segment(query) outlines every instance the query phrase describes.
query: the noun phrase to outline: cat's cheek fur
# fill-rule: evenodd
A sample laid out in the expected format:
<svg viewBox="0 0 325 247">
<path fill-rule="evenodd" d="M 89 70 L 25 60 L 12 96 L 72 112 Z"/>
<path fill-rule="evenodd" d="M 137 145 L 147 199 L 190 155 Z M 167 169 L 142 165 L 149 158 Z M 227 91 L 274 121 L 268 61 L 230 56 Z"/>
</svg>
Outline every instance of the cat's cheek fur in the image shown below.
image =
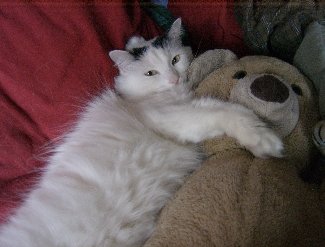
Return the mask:
<svg viewBox="0 0 325 247">
<path fill-rule="evenodd" d="M 187 47 L 185 47 L 184 46 L 183 51 L 179 51 L 180 54 L 181 52 L 180 62 L 176 63 L 174 66 L 177 71 L 178 71 L 179 75 L 183 78 L 185 78 L 187 74 L 187 70 L 192 60 L 192 52 L 191 48 Z M 175 54 L 179 53 L 176 50 Z"/>
<path fill-rule="evenodd" d="M 116 82 L 115 87 L 118 92 L 130 98 L 139 98 L 144 97 L 153 93 L 157 93 L 164 90 L 168 89 L 172 87 L 172 85 L 171 85 L 160 83 L 159 79 L 156 79 L 154 75 L 152 78 L 145 78 L 144 74 L 139 76 L 134 76 L 127 78 L 120 76 L 116 78 Z"/>
</svg>

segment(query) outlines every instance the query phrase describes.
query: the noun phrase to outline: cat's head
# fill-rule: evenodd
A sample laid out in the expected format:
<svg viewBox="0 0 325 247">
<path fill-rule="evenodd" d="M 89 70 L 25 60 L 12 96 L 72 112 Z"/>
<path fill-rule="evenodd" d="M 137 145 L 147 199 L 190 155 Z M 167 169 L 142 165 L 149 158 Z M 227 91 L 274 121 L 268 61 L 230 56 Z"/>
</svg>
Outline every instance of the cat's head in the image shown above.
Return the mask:
<svg viewBox="0 0 325 247">
<path fill-rule="evenodd" d="M 140 37 L 134 37 L 129 40 L 126 46 L 126 50 L 115 50 L 108 53 L 119 69 L 119 75 L 115 81 L 115 87 L 118 92 L 124 95 L 132 97 L 140 97 L 172 89 L 185 81 L 187 69 L 192 59 L 192 52 L 190 47 L 182 45 L 182 34 L 181 19 L 177 19 L 173 24 L 168 32 L 164 35 L 147 41 Z"/>
</svg>

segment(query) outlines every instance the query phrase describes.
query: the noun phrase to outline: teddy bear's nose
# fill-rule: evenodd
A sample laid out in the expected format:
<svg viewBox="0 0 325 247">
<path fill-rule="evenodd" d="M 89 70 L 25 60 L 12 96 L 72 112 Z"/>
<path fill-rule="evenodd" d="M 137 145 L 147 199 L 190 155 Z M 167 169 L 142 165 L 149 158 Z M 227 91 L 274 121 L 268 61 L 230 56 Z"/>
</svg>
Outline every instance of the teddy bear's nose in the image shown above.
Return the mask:
<svg viewBox="0 0 325 247">
<path fill-rule="evenodd" d="M 262 100 L 269 102 L 275 102 L 282 103 L 286 101 L 288 99 L 289 95 L 289 89 L 280 80 L 275 77 L 271 75 L 263 75 L 263 76 L 256 78 L 253 82 L 250 87 L 252 94 L 256 97 Z"/>
</svg>

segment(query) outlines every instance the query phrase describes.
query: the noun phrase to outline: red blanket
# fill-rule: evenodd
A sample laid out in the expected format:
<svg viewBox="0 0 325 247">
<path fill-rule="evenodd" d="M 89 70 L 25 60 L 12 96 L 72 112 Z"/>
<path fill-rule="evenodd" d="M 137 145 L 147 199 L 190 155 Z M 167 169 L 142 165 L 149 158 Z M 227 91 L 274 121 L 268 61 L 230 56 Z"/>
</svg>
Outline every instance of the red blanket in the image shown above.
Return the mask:
<svg viewBox="0 0 325 247">
<path fill-rule="evenodd" d="M 15 3 L 9 1 L 0 3 L 0 222 L 5 221 L 37 181 L 41 174 L 41 168 L 46 167 L 45 155 L 48 145 L 71 127 L 85 102 L 107 85 L 113 86 L 113 78 L 117 72 L 107 55 L 110 50 L 123 48 L 130 35 L 139 34 L 147 38 L 160 34 L 162 30 L 146 15 L 137 1 L 128 1 L 128 5 L 120 2 L 61 2 L 54 1 L 44 2 Z M 176 17 L 180 16 L 188 29 L 194 53 L 200 53 L 208 49 L 219 48 L 229 48 L 239 55 L 245 55 L 241 31 L 234 18 L 232 0 L 217 3 L 201 2 L 193 3 L 181 1 L 170 1 L 169 8 Z"/>
</svg>

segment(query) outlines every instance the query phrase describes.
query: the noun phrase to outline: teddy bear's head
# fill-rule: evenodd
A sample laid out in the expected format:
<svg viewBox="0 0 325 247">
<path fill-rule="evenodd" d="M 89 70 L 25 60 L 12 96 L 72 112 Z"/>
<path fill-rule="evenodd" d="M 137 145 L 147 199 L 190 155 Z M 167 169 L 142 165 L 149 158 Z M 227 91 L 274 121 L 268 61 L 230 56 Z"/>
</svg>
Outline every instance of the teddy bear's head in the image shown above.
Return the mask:
<svg viewBox="0 0 325 247">
<path fill-rule="evenodd" d="M 317 122 L 318 116 L 312 83 L 304 77 L 296 68 L 287 63 L 272 57 L 258 56 L 249 56 L 231 62 L 215 70 L 211 73 L 202 81 L 196 84 L 195 94 L 198 96 L 206 96 L 215 97 L 225 101 L 229 101 L 241 104 L 251 109 L 282 137 L 284 138 L 286 158 L 301 160 L 308 160 L 314 147 L 311 139 L 313 126 Z M 215 139 L 206 141 L 204 145 L 206 151 L 211 155 L 223 155 L 219 151 L 241 149 L 236 143 L 228 138 L 224 138 L 221 140 Z M 209 56 L 211 59 L 211 52 Z"/>
<path fill-rule="evenodd" d="M 299 112 L 298 97 L 291 85 L 282 78 L 276 75 L 270 74 L 255 74 L 247 75 L 247 71 L 238 71 L 233 77 L 237 80 L 230 92 L 229 100 L 243 105 L 254 110 L 256 114 L 266 121 L 281 137 L 284 137 L 291 133 L 298 121 Z"/>
</svg>

